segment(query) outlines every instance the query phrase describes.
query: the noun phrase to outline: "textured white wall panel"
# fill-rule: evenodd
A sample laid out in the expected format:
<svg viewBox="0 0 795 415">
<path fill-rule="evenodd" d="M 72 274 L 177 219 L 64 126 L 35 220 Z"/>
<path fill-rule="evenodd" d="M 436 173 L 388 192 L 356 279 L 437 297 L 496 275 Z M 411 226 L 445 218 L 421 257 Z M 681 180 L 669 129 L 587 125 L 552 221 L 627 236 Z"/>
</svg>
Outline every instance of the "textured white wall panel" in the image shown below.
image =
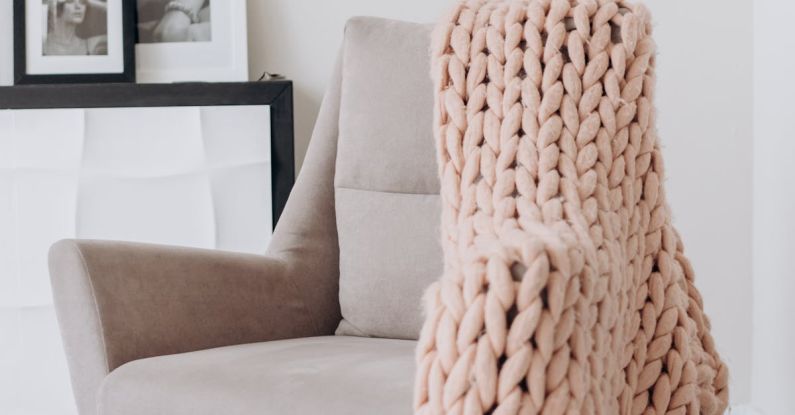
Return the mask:
<svg viewBox="0 0 795 415">
<path fill-rule="evenodd" d="M 84 161 L 83 167 L 88 170 L 97 170 L 117 176 L 140 177 L 152 177 L 179 174 L 198 170 L 203 167 L 204 155 L 200 118 L 200 109 L 193 107 L 172 107 L 170 108 L 138 108 L 94 109 L 86 110 L 86 123 Z"/>
<path fill-rule="evenodd" d="M 75 220 L 77 200 L 78 178 L 76 172 L 51 172 L 31 170 L 17 170 L 14 177 L 15 195 L 16 236 L 19 262 L 19 284 L 18 299 L 22 306 L 37 306 L 52 304 L 47 263 L 47 255 L 49 247 L 54 241 L 75 236 Z"/>
<path fill-rule="evenodd" d="M 261 177 L 270 177 L 271 164 L 267 162 L 262 162 L 228 168 L 218 169 L 211 172 L 211 179 L 217 229 L 216 238 L 216 247 L 220 249 L 253 253 L 263 253 L 270 239 L 262 238 L 271 234 L 272 224 L 272 215 L 256 215 L 255 212 L 271 211 L 272 202 L 271 193 L 262 183 Z"/>
<path fill-rule="evenodd" d="M 14 164 L 13 143 L 13 139 L 12 134 L 14 129 L 13 114 L 8 111 L 0 111 L 0 169 L 5 169 L 12 168 Z"/>
<path fill-rule="evenodd" d="M 261 132 L 271 130 L 270 124 L 269 107 L 254 106 L 240 107 L 205 107 L 201 109 L 201 129 L 209 165 L 213 167 L 228 166 L 261 162 L 267 162 L 271 161 L 270 142 L 262 139 Z"/>
<path fill-rule="evenodd" d="M 16 304 L 16 299 L 18 291 L 18 261 L 16 237 L 16 229 L 14 209 L 14 183 L 11 171 L 0 167 L 0 309 Z M 3 350 L 3 339 L 0 335 L 0 350 Z M 1 315 L 0 316 L 0 328 L 3 324 Z M 0 140 L 5 136 L 0 135 Z M 0 333 L 5 333 L 1 328 Z"/>
<path fill-rule="evenodd" d="M 54 310 L 50 307 L 37 307 L 20 310 L 19 317 L 20 334 L 19 343 L 20 350 L 16 362 L 14 384 L 12 388 L 17 394 L 12 402 L 10 414 L 19 415 L 38 415 L 71 414 L 76 412 L 73 408 L 73 397 L 69 388 L 70 381 Z"/>
<path fill-rule="evenodd" d="M 12 128 L 13 152 L 14 168 L 35 168 L 51 170 L 58 169 L 75 169 L 80 167 L 84 136 L 84 111 L 79 109 L 59 109 L 55 110 L 23 110 L 13 111 Z"/>
<path fill-rule="evenodd" d="M 18 308 L 0 307 L 0 343 L 0 405 L 3 415 L 54 415 L 77 414 L 69 386 L 70 382 L 54 310 L 51 306 Z"/>
<path fill-rule="evenodd" d="M 11 387 L 14 381 L 14 374 L 16 363 L 19 359 L 20 353 L 19 345 L 20 341 L 19 310 L 10 308 L 0 307 L 0 332 L 3 334 L 0 339 L 0 375 L 0 402 L 4 405 L 9 405 L 13 400 L 13 394 L 17 392 L 16 389 Z M 8 408 L 1 406 L 5 413 Z M 4 290 L 5 287 L 0 286 L 0 290 Z"/>
<path fill-rule="evenodd" d="M 120 178 L 89 176 L 82 178 L 79 190 L 79 209 L 77 221 L 77 237 L 84 239 L 111 239 L 207 248 L 215 248 L 215 224 L 209 179 L 204 172 L 153 178 Z"/>
</svg>

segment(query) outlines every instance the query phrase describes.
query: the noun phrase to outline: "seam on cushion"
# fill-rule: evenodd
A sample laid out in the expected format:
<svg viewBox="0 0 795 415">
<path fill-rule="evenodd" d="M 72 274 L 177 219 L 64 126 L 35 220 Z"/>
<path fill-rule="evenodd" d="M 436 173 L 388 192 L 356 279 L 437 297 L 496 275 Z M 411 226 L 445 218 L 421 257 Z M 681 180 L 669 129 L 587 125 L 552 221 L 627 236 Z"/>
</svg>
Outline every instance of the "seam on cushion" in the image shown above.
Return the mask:
<svg viewBox="0 0 795 415">
<path fill-rule="evenodd" d="M 351 322 L 350 319 L 346 318 L 343 316 L 341 321 L 338 325 L 338 327 L 344 322 L 346 323 L 358 332 L 360 334 L 353 336 L 356 337 L 363 337 L 372 338 L 372 335 L 367 333 L 365 330 L 363 330 L 356 325 Z"/>
<path fill-rule="evenodd" d="M 335 189 L 342 190 L 361 192 L 380 193 L 386 194 L 405 195 L 428 196 L 440 196 L 440 193 L 412 192 L 406 192 L 386 190 L 380 190 L 364 189 L 356 188 L 341 186 L 335 186 Z"/>
<path fill-rule="evenodd" d="M 100 312 L 96 296 L 96 293 L 91 275 L 81 248 L 76 242 L 71 242 L 74 248 L 76 249 L 80 259 L 84 273 L 88 281 L 95 312 L 97 316 L 97 320 L 99 325 L 99 332 L 103 350 L 103 358 L 105 365 L 105 372 L 110 373 L 107 344 L 105 336 L 104 324 L 102 322 L 102 316 Z"/>
</svg>

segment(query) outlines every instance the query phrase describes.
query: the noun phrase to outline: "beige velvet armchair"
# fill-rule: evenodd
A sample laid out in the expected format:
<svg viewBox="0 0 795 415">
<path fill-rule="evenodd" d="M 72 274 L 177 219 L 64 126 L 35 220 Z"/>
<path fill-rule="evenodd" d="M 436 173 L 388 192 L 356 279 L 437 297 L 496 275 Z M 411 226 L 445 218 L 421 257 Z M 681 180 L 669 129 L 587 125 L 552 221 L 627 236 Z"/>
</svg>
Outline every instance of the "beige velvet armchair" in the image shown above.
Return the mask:
<svg viewBox="0 0 795 415">
<path fill-rule="evenodd" d="M 411 412 L 415 341 L 421 322 L 420 298 L 424 289 L 442 273 L 441 249 L 438 242 L 439 201 L 432 127 L 432 89 L 428 74 L 429 26 L 358 17 L 348 24 L 343 52 L 319 116 L 303 167 L 266 255 L 262 256 L 120 242 L 65 240 L 51 248 L 50 267 L 56 306 L 80 415 L 171 414 L 403 414 Z"/>
</svg>

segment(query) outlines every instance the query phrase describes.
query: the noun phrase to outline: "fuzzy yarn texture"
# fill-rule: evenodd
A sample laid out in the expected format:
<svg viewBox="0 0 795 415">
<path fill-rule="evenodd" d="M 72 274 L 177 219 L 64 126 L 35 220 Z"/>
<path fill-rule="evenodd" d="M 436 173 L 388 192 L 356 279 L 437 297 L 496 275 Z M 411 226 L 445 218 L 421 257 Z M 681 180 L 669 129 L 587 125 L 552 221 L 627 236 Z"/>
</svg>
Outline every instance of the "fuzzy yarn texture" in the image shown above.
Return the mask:
<svg viewBox="0 0 795 415">
<path fill-rule="evenodd" d="M 426 294 L 426 320 L 417 349 L 417 372 L 414 407 L 417 414 L 659 414 L 722 414 L 728 405 L 728 370 L 716 352 L 702 300 L 694 284 L 694 273 L 674 228 L 662 185 L 664 178 L 663 160 L 654 124 L 655 50 L 647 8 L 620 0 L 528 0 L 509 2 L 496 0 L 461 2 L 436 28 L 432 50 L 436 99 L 435 129 L 442 186 L 442 230 L 445 261 L 444 275 Z"/>
</svg>

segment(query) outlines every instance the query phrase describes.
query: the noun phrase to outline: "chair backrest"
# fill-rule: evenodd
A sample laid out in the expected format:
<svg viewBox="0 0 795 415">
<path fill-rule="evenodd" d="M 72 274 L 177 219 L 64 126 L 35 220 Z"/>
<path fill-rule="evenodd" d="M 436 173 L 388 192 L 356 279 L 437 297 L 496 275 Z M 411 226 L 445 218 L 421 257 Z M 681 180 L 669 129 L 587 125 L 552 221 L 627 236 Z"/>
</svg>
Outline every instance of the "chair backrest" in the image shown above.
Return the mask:
<svg viewBox="0 0 795 415">
<path fill-rule="evenodd" d="M 429 58 L 431 26 L 372 18 L 353 18 L 347 25 L 337 78 L 324 101 L 304 166 L 271 245 L 271 254 L 299 254 L 312 278 L 301 279 L 299 289 L 315 289 L 317 301 L 326 304 L 328 292 L 333 291 L 341 314 L 333 313 L 339 324 L 336 334 L 413 339 L 417 338 L 422 322 L 421 300 L 424 290 L 442 273 L 442 253 L 439 241 L 440 199 L 433 131 L 433 100 Z M 331 319 L 323 316 L 323 324 L 332 324 Z"/>
</svg>

